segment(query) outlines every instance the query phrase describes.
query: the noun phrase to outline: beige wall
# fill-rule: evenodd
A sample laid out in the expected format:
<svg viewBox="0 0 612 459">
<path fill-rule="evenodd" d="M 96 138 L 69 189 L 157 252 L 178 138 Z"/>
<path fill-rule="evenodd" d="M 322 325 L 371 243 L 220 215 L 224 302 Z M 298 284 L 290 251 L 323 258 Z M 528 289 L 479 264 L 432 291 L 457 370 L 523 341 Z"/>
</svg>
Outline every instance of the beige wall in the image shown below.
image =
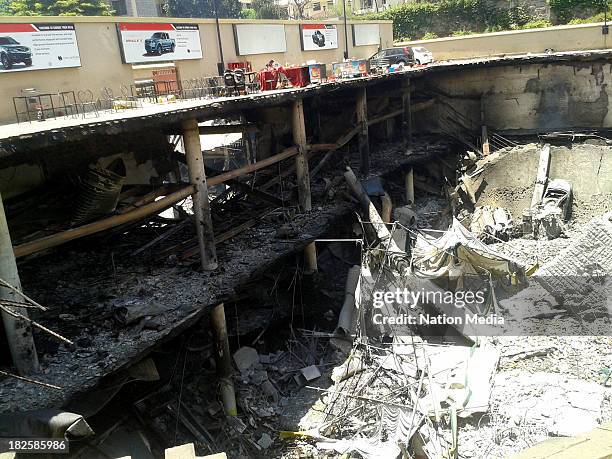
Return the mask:
<svg viewBox="0 0 612 459">
<path fill-rule="evenodd" d="M 436 60 L 458 59 L 505 54 L 542 53 L 548 48 L 558 51 L 566 51 L 600 49 L 608 49 L 612 44 L 612 37 L 601 34 L 603 22 L 596 24 L 588 24 L 552 27 L 548 28 L 501 32 L 460 37 L 453 37 L 430 40 L 423 40 L 398 43 L 397 45 L 423 46 L 432 51 Z"/>
<path fill-rule="evenodd" d="M 0 124 L 16 122 L 11 97 L 20 95 L 23 88 L 35 88 L 42 92 L 53 92 L 69 90 L 91 89 L 97 98 L 102 87 L 109 86 L 119 95 L 120 84 L 131 84 L 135 78 L 142 78 L 151 72 L 146 69 L 134 70 L 132 64 L 122 64 L 116 26 L 116 22 L 174 22 L 199 24 L 203 55 L 203 59 L 174 62 L 182 79 L 216 75 L 219 56 L 216 30 L 214 20 L 125 18 L 79 17 L 70 18 L 59 17 L 32 18 L 24 17 L 0 17 L 0 23 L 59 22 L 70 22 L 75 23 L 82 65 L 78 68 L 28 71 L 0 73 Z M 272 58 L 282 63 L 299 64 L 311 59 L 327 64 L 342 60 L 344 49 L 344 28 L 341 21 L 325 21 L 338 24 L 340 45 L 338 49 L 330 50 L 301 52 L 298 21 L 259 21 L 221 20 L 221 30 L 225 62 L 249 60 L 255 69 L 260 69 Z M 250 55 L 237 57 L 236 53 L 232 23 L 285 23 L 287 53 Z M 366 58 L 377 52 L 377 46 L 367 46 L 353 47 L 349 22 L 349 53 L 351 57 Z M 372 21 L 380 24 L 382 47 L 392 47 L 392 25 L 390 21 Z"/>
</svg>

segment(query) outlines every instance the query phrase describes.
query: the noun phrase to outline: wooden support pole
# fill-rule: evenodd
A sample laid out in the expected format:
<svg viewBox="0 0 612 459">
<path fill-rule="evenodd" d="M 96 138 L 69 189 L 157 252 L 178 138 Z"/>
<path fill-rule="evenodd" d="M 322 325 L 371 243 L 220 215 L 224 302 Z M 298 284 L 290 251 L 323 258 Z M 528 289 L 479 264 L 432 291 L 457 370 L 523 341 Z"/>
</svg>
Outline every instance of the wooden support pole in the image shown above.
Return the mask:
<svg viewBox="0 0 612 459">
<path fill-rule="evenodd" d="M 359 150 L 361 162 L 360 165 L 360 169 L 363 174 L 368 174 L 370 165 L 369 156 L 368 122 L 367 111 L 367 92 L 365 87 L 358 90 L 356 105 L 357 124 L 360 128 L 358 139 Z"/>
<path fill-rule="evenodd" d="M 317 259 L 317 255 L 315 242 L 312 242 L 306 246 L 304 250 L 305 266 L 305 273 L 310 274 L 314 273 L 318 271 Z"/>
<path fill-rule="evenodd" d="M 13 316 L 6 311 L 2 311 L 2 320 L 13 362 L 20 375 L 29 375 L 39 371 L 39 363 L 30 325 L 27 320 Z M 1 195 L 0 196 L 0 278 L 4 280 L 21 291 L 21 286 L 7 222 Z M 5 287 L 0 287 L 0 298 L 5 300 L 22 302 L 23 301 L 16 293 Z M 6 305 L 7 310 L 28 318 L 27 309 Z"/>
<path fill-rule="evenodd" d="M 490 148 L 485 117 L 485 110 L 484 97 L 481 97 L 480 101 L 481 103 L 480 111 L 481 119 L 481 126 L 482 146 L 482 150 L 483 156 L 488 156 L 490 153 Z"/>
<path fill-rule="evenodd" d="M 412 148 L 412 140 L 413 130 L 411 100 L 411 82 L 409 78 L 403 82 L 402 105 L 402 129 L 404 140 L 408 142 L 408 146 Z"/>
<path fill-rule="evenodd" d="M 186 158 L 188 167 L 190 182 L 195 188 L 195 192 L 192 196 L 193 200 L 193 208 L 196 219 L 196 229 L 200 250 L 202 268 L 205 270 L 214 270 L 218 267 L 216 252 L 208 192 L 198 124 L 196 119 L 184 121 L 182 125 Z"/>
<path fill-rule="evenodd" d="M 413 206 L 415 201 L 414 194 L 414 173 L 412 168 L 405 174 L 405 197 L 407 205 Z"/>
<path fill-rule="evenodd" d="M 237 416 L 237 410 L 234 388 L 232 380 L 233 371 L 224 309 L 224 304 L 222 303 L 213 308 L 211 312 L 211 322 L 215 337 L 215 351 L 218 373 L 221 384 L 221 394 L 225 413 L 229 416 Z"/>
<path fill-rule="evenodd" d="M 293 103 L 292 112 L 292 122 L 293 140 L 298 149 L 298 153 L 295 158 L 297 181 L 299 201 L 302 211 L 308 212 L 312 209 L 309 171 L 308 160 L 306 155 L 307 151 L 306 131 L 303 104 L 303 100 L 299 99 Z"/>
</svg>

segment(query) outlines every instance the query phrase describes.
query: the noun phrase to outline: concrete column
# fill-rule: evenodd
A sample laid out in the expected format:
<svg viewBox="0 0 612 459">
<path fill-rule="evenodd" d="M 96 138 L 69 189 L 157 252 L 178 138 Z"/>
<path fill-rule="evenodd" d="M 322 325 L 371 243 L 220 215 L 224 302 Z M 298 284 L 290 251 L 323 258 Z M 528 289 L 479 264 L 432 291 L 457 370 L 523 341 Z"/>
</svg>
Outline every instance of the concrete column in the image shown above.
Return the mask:
<svg viewBox="0 0 612 459">
<path fill-rule="evenodd" d="M 407 205 L 413 206 L 415 202 L 414 193 L 414 175 L 412 167 L 405 175 L 405 197 Z"/>
<path fill-rule="evenodd" d="M 490 148 L 487 129 L 486 125 L 485 114 L 485 110 L 484 97 L 481 97 L 481 125 L 482 147 L 482 152 L 484 156 L 490 155 Z"/>
<path fill-rule="evenodd" d="M 38 372 L 39 364 L 31 328 L 27 321 L 15 317 L 3 311 L 2 319 L 12 358 L 14 364 L 21 375 L 26 375 Z M 0 196 L 0 278 L 1 278 L 21 291 L 21 286 L 15 258 L 1 195 Z M 7 300 L 23 302 L 22 298 L 10 290 L 4 287 L 0 287 L 0 298 Z M 28 316 L 27 308 L 6 307 L 23 316 Z"/>
<path fill-rule="evenodd" d="M 314 273 L 318 271 L 316 246 L 315 242 L 312 242 L 306 246 L 304 250 L 305 264 L 305 273 L 310 274 Z"/>
<path fill-rule="evenodd" d="M 303 100 L 299 99 L 293 103 L 292 112 L 292 122 L 293 140 L 299 151 L 295 158 L 299 203 L 302 211 L 309 211 L 312 209 L 308 161 L 306 155 L 306 148 L 307 144 L 303 104 Z"/>
<path fill-rule="evenodd" d="M 204 270 L 214 270 L 218 266 L 208 192 L 198 125 L 195 119 L 182 122 L 185 151 L 189 174 L 190 183 L 194 185 L 196 189 L 196 193 L 192 196 L 194 213 L 196 220 L 196 228 L 200 250 L 201 258 L 201 263 Z"/>
<path fill-rule="evenodd" d="M 362 127 L 358 136 L 358 143 L 361 163 L 360 164 L 360 169 L 363 174 L 369 173 L 369 148 L 368 129 L 367 106 L 367 95 L 366 88 L 361 88 L 358 92 L 356 104 L 357 123 Z"/>
<path fill-rule="evenodd" d="M 406 79 L 403 84 L 402 105 L 403 110 L 402 117 L 402 130 L 405 142 L 407 141 L 410 148 L 412 147 L 412 134 L 413 128 L 411 108 L 411 84 L 410 79 Z"/>
<path fill-rule="evenodd" d="M 232 375 L 233 371 L 231 359 L 224 308 L 224 304 L 222 303 L 213 308 L 211 312 L 211 322 L 215 337 L 215 349 L 218 374 L 220 378 L 221 394 L 225 413 L 229 416 L 237 416 L 237 409 L 234 388 L 232 380 Z"/>
</svg>

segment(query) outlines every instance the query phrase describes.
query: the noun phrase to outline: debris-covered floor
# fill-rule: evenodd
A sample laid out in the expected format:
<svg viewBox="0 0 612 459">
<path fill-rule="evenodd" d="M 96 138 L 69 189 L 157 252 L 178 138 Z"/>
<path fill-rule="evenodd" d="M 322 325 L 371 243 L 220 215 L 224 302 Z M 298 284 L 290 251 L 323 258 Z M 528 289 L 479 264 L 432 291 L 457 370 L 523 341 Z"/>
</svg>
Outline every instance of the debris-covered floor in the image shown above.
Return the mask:
<svg viewBox="0 0 612 459">
<path fill-rule="evenodd" d="M 450 141 L 419 137 L 410 152 L 401 144 L 380 144 L 372 153 L 370 177 L 350 175 L 345 166 L 356 168 L 350 151 L 313 181 L 315 210 L 306 216 L 277 208 L 244 233 L 219 246 L 220 271 L 214 275 L 202 273 L 194 262 L 167 250 L 194 236 L 190 225 L 180 228 L 154 250 L 140 251 L 156 228 L 135 229 L 79 242 L 20 267 L 23 283 L 30 295 L 51 310 L 34 318 L 75 342 L 69 346 L 43 333 L 36 332 L 43 370 L 37 381 L 62 387 L 58 390 L 8 378 L 0 381 L 0 411 L 5 414 L 55 407 L 83 416 L 95 434 L 71 442 L 73 458 L 163 457 L 166 447 L 193 443 L 198 456 L 224 451 L 228 457 L 505 458 L 553 437 L 575 437 L 612 421 L 612 364 L 609 290 L 612 257 L 612 147 L 604 140 L 557 144 L 532 143 L 504 148 L 483 158 Z M 433 289 L 456 292 L 484 276 L 488 295 L 474 311 L 484 317 L 492 311 L 518 320 L 520 327 L 486 335 L 480 328 L 444 324 L 372 327 L 372 315 L 379 306 L 387 315 L 402 310 L 398 300 L 375 306 L 376 292 L 428 285 Z M 224 301 L 233 361 L 238 416 L 224 415 L 207 307 Z M 300 251 L 317 238 L 317 272 L 307 272 Z M 410 309 L 429 313 L 444 311 L 435 301 L 425 301 Z M 543 277 L 542 284 L 523 284 L 525 279 Z M 542 160 L 547 162 L 545 178 L 538 176 Z M 567 289 L 561 298 L 550 291 Z"/>
</svg>

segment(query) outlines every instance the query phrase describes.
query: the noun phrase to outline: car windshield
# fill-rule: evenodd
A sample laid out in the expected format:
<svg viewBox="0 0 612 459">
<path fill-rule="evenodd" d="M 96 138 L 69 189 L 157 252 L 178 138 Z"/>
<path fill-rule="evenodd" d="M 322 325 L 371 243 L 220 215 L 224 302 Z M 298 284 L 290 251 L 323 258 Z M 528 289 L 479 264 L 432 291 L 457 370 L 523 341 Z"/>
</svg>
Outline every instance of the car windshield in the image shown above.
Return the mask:
<svg viewBox="0 0 612 459">
<path fill-rule="evenodd" d="M 153 36 L 153 38 L 163 38 L 163 33 L 154 33 Z"/>
<path fill-rule="evenodd" d="M 13 45 L 20 44 L 12 38 L 10 37 L 0 37 L 0 45 Z"/>
</svg>

